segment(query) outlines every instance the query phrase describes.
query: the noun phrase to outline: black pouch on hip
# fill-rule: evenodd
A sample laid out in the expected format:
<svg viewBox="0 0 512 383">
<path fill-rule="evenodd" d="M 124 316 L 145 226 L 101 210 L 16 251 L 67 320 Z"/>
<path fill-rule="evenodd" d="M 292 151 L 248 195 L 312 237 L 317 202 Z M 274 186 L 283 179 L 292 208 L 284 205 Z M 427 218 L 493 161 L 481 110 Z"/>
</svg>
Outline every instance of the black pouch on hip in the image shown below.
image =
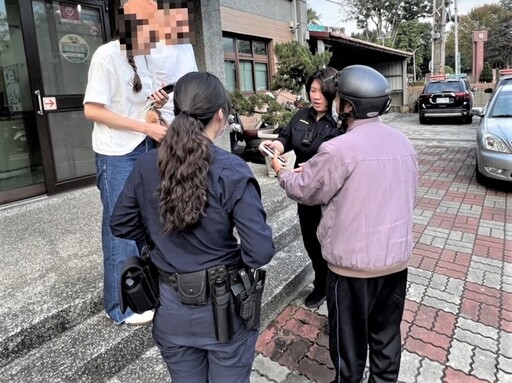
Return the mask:
<svg viewBox="0 0 512 383">
<path fill-rule="evenodd" d="M 141 314 L 146 311 L 151 310 L 159 306 L 159 288 L 157 279 L 152 271 L 151 263 L 142 258 L 137 256 L 132 256 L 125 261 L 121 275 L 121 295 L 120 308 L 123 314 L 128 307 L 135 313 Z"/>
<path fill-rule="evenodd" d="M 177 274 L 177 279 L 178 291 L 181 303 L 187 305 L 203 305 L 207 303 L 207 293 L 206 270 L 196 271 L 198 272 L 184 273 Z"/>
</svg>

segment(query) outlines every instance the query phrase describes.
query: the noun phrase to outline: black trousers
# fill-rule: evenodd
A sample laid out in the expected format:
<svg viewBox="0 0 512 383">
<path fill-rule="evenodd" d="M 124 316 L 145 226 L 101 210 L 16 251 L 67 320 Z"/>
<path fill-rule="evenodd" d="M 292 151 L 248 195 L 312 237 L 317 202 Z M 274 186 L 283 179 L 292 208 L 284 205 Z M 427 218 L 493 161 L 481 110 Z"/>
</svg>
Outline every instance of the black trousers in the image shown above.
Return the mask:
<svg viewBox="0 0 512 383">
<path fill-rule="evenodd" d="M 367 355 L 367 351 L 369 347 L 370 369 L 369 383 L 396 382 L 398 378 L 401 353 L 401 343 L 400 326 L 402 318 L 405 300 L 407 276 L 407 269 L 390 275 L 368 279 L 344 277 L 328 271 L 327 298 L 329 322 L 329 345 L 331 358 L 336 372 L 336 378 L 332 383 L 360 383 L 363 376 Z"/>
<path fill-rule="evenodd" d="M 312 263 L 312 266 L 315 273 L 314 284 L 316 289 L 325 289 L 327 280 L 327 264 L 322 255 L 321 246 L 318 240 L 316 232 L 321 219 L 321 206 L 309 206 L 298 204 L 298 212 L 299 220 L 304 246 Z"/>
</svg>

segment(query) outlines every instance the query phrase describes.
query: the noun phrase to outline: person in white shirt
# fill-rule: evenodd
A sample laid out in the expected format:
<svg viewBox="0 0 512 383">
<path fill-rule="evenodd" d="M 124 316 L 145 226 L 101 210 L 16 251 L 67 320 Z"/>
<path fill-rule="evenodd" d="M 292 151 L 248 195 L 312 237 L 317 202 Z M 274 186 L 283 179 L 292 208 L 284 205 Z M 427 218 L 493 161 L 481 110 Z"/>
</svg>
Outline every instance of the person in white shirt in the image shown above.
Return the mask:
<svg viewBox="0 0 512 383">
<path fill-rule="evenodd" d="M 156 0 L 158 10 L 155 17 L 158 21 L 158 30 L 160 41 L 156 44 L 156 48 L 152 50 L 152 57 L 155 70 L 156 80 L 161 87 L 171 84 L 175 84 L 181 77 L 190 72 L 198 72 L 193 46 L 195 38 L 194 28 L 193 1 L 186 1 Z M 166 124 L 170 124 L 174 118 L 173 93 L 170 93 L 170 99 L 160 110 L 163 120 Z"/>
<path fill-rule="evenodd" d="M 117 324 L 126 323 L 136 325 L 152 322 L 153 312 L 135 314 L 128 310 L 123 314 L 120 310 L 120 276 L 124 262 L 130 255 L 138 255 L 139 251 L 135 242 L 113 237 L 109 227 L 110 219 L 113 208 L 136 159 L 143 153 L 151 149 L 165 137 L 167 127 L 157 123 L 146 122 L 146 113 L 150 102 L 160 108 L 168 99 L 166 92 L 156 91 L 160 87 L 157 83 L 149 54 L 151 47 L 155 47 L 158 36 L 157 26 L 152 21 L 157 10 L 156 3 L 151 0 L 129 0 L 120 11 L 119 24 L 120 39 L 105 44 L 97 49 L 93 56 L 89 70 L 87 87 L 84 99 L 84 113 L 86 118 L 94 122 L 92 138 L 93 149 L 96 154 L 97 185 L 99 189 L 103 206 L 102 237 L 102 245 L 104 257 L 104 305 L 107 315 Z M 148 21 L 139 28 L 141 20 Z"/>
<path fill-rule="evenodd" d="M 184 75 L 190 72 L 196 72 L 198 70 L 192 45 L 190 44 L 167 45 L 163 42 L 158 42 L 151 56 L 153 62 L 157 84 L 162 87 L 169 84 L 174 84 Z M 170 93 L 168 102 L 159 110 L 165 123 L 170 124 L 174 118 L 173 93 Z"/>
</svg>

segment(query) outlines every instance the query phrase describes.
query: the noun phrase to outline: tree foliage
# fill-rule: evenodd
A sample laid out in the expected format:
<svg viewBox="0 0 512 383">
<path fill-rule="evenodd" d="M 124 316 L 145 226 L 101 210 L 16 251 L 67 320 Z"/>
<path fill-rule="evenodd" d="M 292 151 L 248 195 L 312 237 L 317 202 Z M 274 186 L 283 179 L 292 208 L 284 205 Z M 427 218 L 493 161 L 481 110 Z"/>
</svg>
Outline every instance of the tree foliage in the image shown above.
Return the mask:
<svg viewBox="0 0 512 383">
<path fill-rule="evenodd" d="M 428 17 L 432 15 L 432 0 L 411 0 L 407 1 L 395 0 L 346 0 L 344 3 L 344 10 L 345 20 L 352 20 L 356 22 L 358 28 L 362 30 L 366 40 L 370 40 L 371 31 L 374 30 L 379 41 L 384 45 L 394 46 L 395 41 L 402 22 L 416 20 L 423 17 Z"/>
<path fill-rule="evenodd" d="M 294 111 L 293 110 L 278 102 L 275 97 L 269 94 L 256 94 L 248 96 L 244 96 L 240 91 L 236 90 L 230 93 L 230 96 L 233 107 L 233 112 L 246 116 L 251 116 L 255 114 L 260 114 L 262 121 L 270 125 L 286 126 L 286 125 L 293 115 Z"/>
<path fill-rule="evenodd" d="M 480 82 L 489 83 L 493 81 L 493 75 L 491 67 L 488 62 L 486 62 L 480 75 L 479 80 Z"/>
<path fill-rule="evenodd" d="M 512 11 L 512 0 L 500 0 L 499 3 L 503 8 L 509 11 Z"/>
<path fill-rule="evenodd" d="M 431 59 L 431 35 L 432 27 L 430 23 L 418 21 L 423 17 L 428 20 L 432 20 L 432 0 L 417 0 L 409 1 L 387 0 L 347 0 L 345 8 L 345 20 L 356 20 L 358 28 L 363 32 L 351 35 L 353 37 L 411 52 L 415 50 L 416 71 L 429 72 L 428 64 Z M 459 16 L 459 51 L 461 59 L 461 72 L 470 72 L 472 68 L 473 48 L 472 31 L 488 30 L 488 40 L 485 44 L 484 59 L 493 68 L 502 68 L 512 65 L 512 0 L 500 0 L 498 4 L 490 4 L 474 8 L 468 15 Z M 449 23 L 445 51 L 446 65 L 455 67 L 454 24 Z M 409 72 L 413 72 L 412 59 L 409 65 Z M 445 0 L 446 7 L 451 4 L 453 0 Z"/>
<path fill-rule="evenodd" d="M 415 20 L 411 20 L 402 23 L 397 35 L 394 47 L 404 51 L 414 52 L 416 67 L 416 74 L 428 72 L 428 64 L 431 58 L 431 34 L 432 28 L 430 23 L 422 22 Z M 409 72 L 413 73 L 413 60 L 411 59 L 409 63 Z"/>
<path fill-rule="evenodd" d="M 307 9 L 307 20 L 308 24 L 314 24 L 318 26 L 321 15 L 317 13 L 314 9 L 308 6 Z"/>
<path fill-rule="evenodd" d="M 495 68 L 504 67 L 510 60 L 510 31 L 512 27 L 512 12 L 499 5 L 493 4 L 474 8 L 469 14 L 460 17 L 458 30 L 459 38 L 459 49 L 461 61 L 461 72 L 468 72 L 472 70 L 473 47 L 472 36 L 472 31 L 477 31 L 484 30 L 488 31 L 488 40 L 485 44 L 484 49 L 484 55 L 485 61 Z M 446 63 L 453 66 L 455 62 L 454 51 L 454 27 L 452 26 L 446 45 Z"/>
<path fill-rule="evenodd" d="M 332 52 L 324 52 L 320 54 L 313 54 L 308 47 L 296 41 L 276 44 L 274 50 L 277 60 L 277 72 L 273 77 L 272 86 L 272 90 L 287 90 L 298 94 L 302 89 L 309 77 L 319 68 L 326 66 L 332 56 Z"/>
</svg>

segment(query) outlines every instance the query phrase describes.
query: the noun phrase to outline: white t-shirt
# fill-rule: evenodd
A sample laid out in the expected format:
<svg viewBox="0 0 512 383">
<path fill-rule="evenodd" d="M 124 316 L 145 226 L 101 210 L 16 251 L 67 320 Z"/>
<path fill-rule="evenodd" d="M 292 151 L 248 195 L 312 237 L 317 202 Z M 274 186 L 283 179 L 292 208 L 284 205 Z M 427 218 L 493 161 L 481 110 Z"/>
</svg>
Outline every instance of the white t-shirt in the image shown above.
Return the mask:
<svg viewBox="0 0 512 383">
<path fill-rule="evenodd" d="M 142 88 L 139 93 L 135 93 L 132 88 L 134 73 L 124 52 L 121 52 L 119 40 L 115 40 L 101 46 L 94 52 L 88 74 L 88 81 L 83 104 L 90 102 L 102 104 L 108 109 L 121 115 L 135 120 L 146 121 L 143 111 L 149 96 L 158 89 L 155 80 L 150 57 L 144 56 L 134 56 L 134 60 L 137 67 L 137 71 L 142 83 Z M 129 130 L 123 130 L 111 128 L 103 124 L 95 122 L 92 137 L 93 150 L 97 153 L 105 155 L 123 155 L 131 152 L 145 139 L 146 135 L 142 133 Z"/>
<path fill-rule="evenodd" d="M 151 56 L 155 72 L 156 80 L 159 89 L 166 85 L 177 82 L 180 77 L 190 72 L 195 72 L 198 70 L 193 49 L 191 44 L 166 45 L 160 42 L 158 42 Z M 173 93 L 171 93 L 168 102 L 159 110 L 167 123 L 171 123 L 174 118 Z"/>
</svg>

